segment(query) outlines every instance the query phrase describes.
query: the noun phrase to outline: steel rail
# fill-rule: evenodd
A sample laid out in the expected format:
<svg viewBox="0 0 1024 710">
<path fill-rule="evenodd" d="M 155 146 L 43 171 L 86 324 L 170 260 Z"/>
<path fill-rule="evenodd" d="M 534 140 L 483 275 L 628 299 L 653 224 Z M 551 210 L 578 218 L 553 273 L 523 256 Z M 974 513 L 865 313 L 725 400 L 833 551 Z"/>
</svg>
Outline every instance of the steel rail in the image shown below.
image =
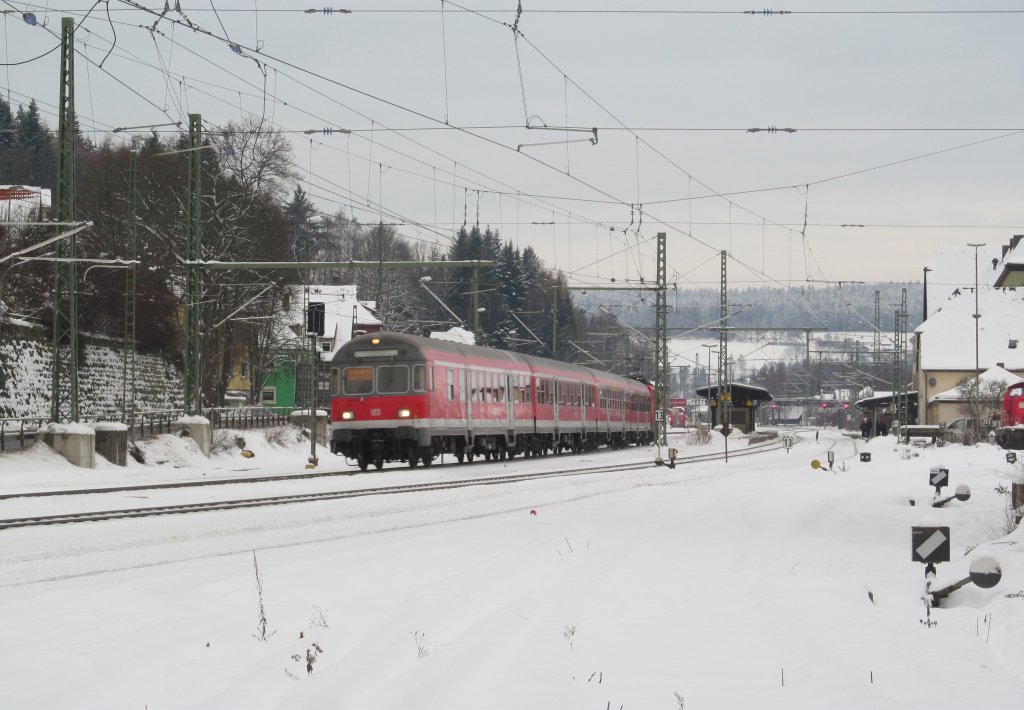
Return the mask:
<svg viewBox="0 0 1024 710">
<path fill-rule="evenodd" d="M 158 516 L 163 515 L 262 507 L 295 503 L 324 501 L 371 496 L 453 489 L 487 485 L 497 485 L 561 477 L 660 468 L 653 463 L 645 464 L 629 463 L 587 468 L 580 468 L 448 481 L 440 481 L 325 492 L 168 505 L 91 512 L 33 516 L 0 520 L 0 529 L 31 527 L 50 525 Z M 749 447 L 741 453 L 732 453 L 733 457 L 755 454 L 782 448 L 781 439 Z M 676 466 L 725 458 L 723 454 L 702 454 L 675 460 Z M 312 475 L 251 479 L 253 482 L 294 478 L 306 478 Z M 175 484 L 162 484 L 148 487 L 185 487 Z M 215 482 L 194 482 L 200 485 L 215 485 Z"/>
</svg>

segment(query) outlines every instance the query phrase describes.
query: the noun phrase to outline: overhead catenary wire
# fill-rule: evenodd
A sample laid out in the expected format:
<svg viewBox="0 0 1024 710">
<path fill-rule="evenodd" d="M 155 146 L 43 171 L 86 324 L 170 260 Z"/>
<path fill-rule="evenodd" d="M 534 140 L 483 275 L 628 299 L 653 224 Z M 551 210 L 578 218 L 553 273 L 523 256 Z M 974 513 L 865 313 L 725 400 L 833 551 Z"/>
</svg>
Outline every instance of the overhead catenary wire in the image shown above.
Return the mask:
<svg viewBox="0 0 1024 710">
<path fill-rule="evenodd" d="M 214 94 L 207 94 L 210 95 L 210 96 L 219 100 L 223 100 L 221 97 L 217 96 Z M 183 85 L 187 88 L 188 84 L 184 82 L 183 81 Z M 489 192 L 493 192 L 493 190 L 488 190 Z M 157 32 L 158 33 L 163 34 L 159 32 L 159 30 L 158 29 Z M 403 154 L 400 152 L 399 150 L 399 154 Z M 349 155 L 351 156 L 351 154 L 349 151 Z M 422 145 L 420 144 L 416 143 L 419 145 Z M 433 151 L 431 152 L 435 152 L 437 151 Z M 167 35 L 162 35 L 165 36 Z M 192 50 L 187 50 L 190 51 Z M 175 24 L 174 26 L 176 26 Z M 187 49 L 186 47 L 185 49 Z M 305 132 L 304 130 L 303 132 Z M 393 150 L 392 148 L 391 150 Z M 251 83 L 250 84 L 251 86 Z"/>
<path fill-rule="evenodd" d="M 572 15 L 636 15 L 641 16 L 676 15 L 680 16 L 699 15 L 753 15 L 765 17 L 787 15 L 831 15 L 835 16 L 854 15 L 987 15 L 1024 14 L 1024 10 L 1014 9 L 951 8 L 947 9 L 890 9 L 876 10 L 854 9 L 814 10 L 768 10 L 764 9 L 746 10 L 727 10 L 709 7 L 705 8 L 665 8 L 661 9 L 628 7 L 608 8 L 522 8 L 521 3 L 515 11 L 508 8 L 449 9 L 448 12 L 458 12 L 494 15 L 526 14 L 549 15 L 557 14 Z M 441 9 L 423 8 L 391 8 L 373 7 L 363 8 L 301 7 L 221 8 L 219 13 L 275 13 L 304 14 L 319 18 L 324 18 L 345 15 L 369 15 L 432 14 L 440 13 Z M 210 7 L 181 7 L 181 12 L 197 14 L 218 11 Z M 132 8 L 112 8 L 112 12 L 128 12 Z M 44 9 L 48 6 L 26 3 L 27 6 Z"/>
<path fill-rule="evenodd" d="M 692 232 L 692 229 L 690 229 L 690 232 Z M 501 195 L 501 194 L 502 193 L 498 194 Z M 458 185 L 461 186 L 463 185 Z M 349 192 L 350 192 L 350 191 L 349 190 Z M 436 221 L 436 220 L 435 219 L 435 221 Z M 730 219 L 730 221 L 731 221 L 731 220 Z"/>
<path fill-rule="evenodd" d="M 435 122 L 440 122 L 440 120 L 418 111 L 346 84 L 309 69 L 264 53 L 260 55 L 264 62 L 271 61 L 296 69 L 319 79 L 346 89 L 363 96 L 392 107 Z M 225 37 L 217 37 L 216 33 L 193 23 L 189 23 L 189 28 L 195 32 L 205 35 L 222 42 L 229 42 Z M 461 130 L 465 133 L 498 147 L 510 150 L 514 150 L 509 146 L 469 131 Z M 588 188 L 613 199 L 617 199 L 608 193 L 575 176 L 569 176 L 573 179 Z M 155 11 L 147 9 L 132 0 L 119 0 L 124 3 L 153 15 L 160 15 Z M 533 156 L 526 156 L 531 160 L 547 168 L 557 170 L 555 167 Z M 184 24 L 180 19 L 160 17 L 172 23 Z M 245 51 L 253 51 L 247 47 L 241 47 Z M 626 203 L 620 200 L 622 204 Z"/>
</svg>

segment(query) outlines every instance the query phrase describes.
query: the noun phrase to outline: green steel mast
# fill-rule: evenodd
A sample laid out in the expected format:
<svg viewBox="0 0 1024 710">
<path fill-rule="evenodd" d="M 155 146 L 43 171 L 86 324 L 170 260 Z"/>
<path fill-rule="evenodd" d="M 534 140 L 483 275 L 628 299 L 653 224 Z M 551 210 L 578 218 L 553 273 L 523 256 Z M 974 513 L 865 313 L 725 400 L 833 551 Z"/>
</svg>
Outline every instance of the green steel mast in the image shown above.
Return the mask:
<svg viewBox="0 0 1024 710">
<path fill-rule="evenodd" d="M 74 422 L 79 420 L 78 380 L 77 281 L 76 237 L 72 235 L 56 243 L 54 252 L 56 257 L 53 302 L 52 367 L 51 378 L 51 419 L 55 422 Z M 60 95 L 58 107 L 56 221 L 66 223 L 75 221 L 75 137 L 74 74 L 74 18 L 64 17 L 61 26 Z"/>
</svg>

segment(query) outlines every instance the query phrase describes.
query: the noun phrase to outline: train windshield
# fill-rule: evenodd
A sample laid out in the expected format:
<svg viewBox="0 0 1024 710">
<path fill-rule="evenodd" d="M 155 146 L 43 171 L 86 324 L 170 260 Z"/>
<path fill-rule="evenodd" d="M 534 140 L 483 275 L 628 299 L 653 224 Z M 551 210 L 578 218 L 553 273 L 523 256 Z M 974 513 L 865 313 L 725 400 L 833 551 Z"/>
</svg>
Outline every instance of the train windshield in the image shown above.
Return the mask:
<svg viewBox="0 0 1024 710">
<path fill-rule="evenodd" d="M 377 367 L 377 391 L 381 394 L 391 394 L 404 393 L 409 390 L 409 367 L 405 365 L 386 366 L 382 365 Z"/>
<path fill-rule="evenodd" d="M 343 379 L 343 390 L 346 395 L 359 395 L 371 393 L 373 388 L 373 367 L 349 367 L 344 370 Z"/>
</svg>

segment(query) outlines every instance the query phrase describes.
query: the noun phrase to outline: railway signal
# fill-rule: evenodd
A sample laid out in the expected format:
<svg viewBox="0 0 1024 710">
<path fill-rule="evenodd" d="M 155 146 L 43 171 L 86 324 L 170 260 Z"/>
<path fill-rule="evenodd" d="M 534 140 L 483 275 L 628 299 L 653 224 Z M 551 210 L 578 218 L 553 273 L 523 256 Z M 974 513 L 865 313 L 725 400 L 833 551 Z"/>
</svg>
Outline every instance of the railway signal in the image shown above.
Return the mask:
<svg viewBox="0 0 1024 710">
<path fill-rule="evenodd" d="M 997 560 L 990 558 L 979 558 L 973 561 L 969 569 L 969 575 L 955 583 L 931 593 L 931 597 L 936 600 L 945 598 L 955 591 L 969 583 L 973 583 L 980 588 L 987 589 L 994 587 L 1001 581 L 1001 565 Z"/>
<path fill-rule="evenodd" d="M 954 494 L 943 499 L 934 500 L 932 504 L 933 507 L 941 507 L 955 498 L 963 503 L 971 498 L 971 491 L 968 485 L 964 484 L 958 485 Z"/>
</svg>

